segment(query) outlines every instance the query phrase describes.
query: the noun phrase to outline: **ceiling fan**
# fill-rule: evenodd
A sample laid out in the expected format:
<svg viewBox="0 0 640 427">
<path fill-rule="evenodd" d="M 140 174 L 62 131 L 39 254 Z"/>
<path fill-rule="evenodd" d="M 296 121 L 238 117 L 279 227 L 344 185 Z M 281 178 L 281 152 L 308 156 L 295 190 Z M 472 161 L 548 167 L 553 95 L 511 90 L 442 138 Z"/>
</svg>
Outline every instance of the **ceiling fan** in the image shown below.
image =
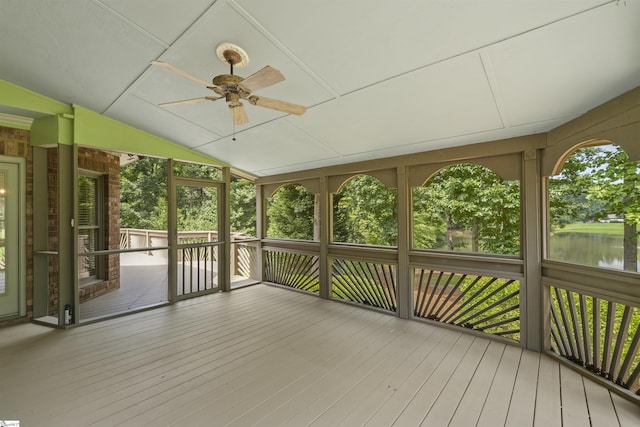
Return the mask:
<svg viewBox="0 0 640 427">
<path fill-rule="evenodd" d="M 280 71 L 268 65 L 246 78 L 234 74 L 234 67 L 238 68 L 247 65 L 249 58 L 245 51 L 236 45 L 229 43 L 222 43 L 216 47 L 216 54 L 219 59 L 230 66 L 230 73 L 215 76 L 210 83 L 170 64 L 162 61 L 151 61 L 152 65 L 168 70 L 205 87 L 215 92 L 218 96 L 207 96 L 196 98 L 159 104 L 161 106 L 171 106 L 195 103 L 205 101 L 214 101 L 224 98 L 230 110 L 235 125 L 240 125 L 248 123 L 248 117 L 241 99 L 247 100 L 250 104 L 293 114 L 300 115 L 306 112 L 306 107 L 280 100 L 253 95 L 253 92 L 286 80 Z"/>
</svg>

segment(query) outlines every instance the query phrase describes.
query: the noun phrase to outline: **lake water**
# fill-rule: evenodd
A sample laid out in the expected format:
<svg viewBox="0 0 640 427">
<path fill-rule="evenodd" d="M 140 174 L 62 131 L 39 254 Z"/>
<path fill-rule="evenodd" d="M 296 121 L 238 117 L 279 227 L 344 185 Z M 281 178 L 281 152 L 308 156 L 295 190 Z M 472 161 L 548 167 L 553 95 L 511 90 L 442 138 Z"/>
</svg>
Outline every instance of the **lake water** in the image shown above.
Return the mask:
<svg viewBox="0 0 640 427">
<path fill-rule="evenodd" d="M 564 261 L 616 269 L 623 270 L 623 242 L 621 236 L 598 234 L 591 234 L 566 232 L 552 235 L 549 241 L 550 259 L 560 261 Z M 637 264 L 640 272 L 640 259 Z"/>
</svg>

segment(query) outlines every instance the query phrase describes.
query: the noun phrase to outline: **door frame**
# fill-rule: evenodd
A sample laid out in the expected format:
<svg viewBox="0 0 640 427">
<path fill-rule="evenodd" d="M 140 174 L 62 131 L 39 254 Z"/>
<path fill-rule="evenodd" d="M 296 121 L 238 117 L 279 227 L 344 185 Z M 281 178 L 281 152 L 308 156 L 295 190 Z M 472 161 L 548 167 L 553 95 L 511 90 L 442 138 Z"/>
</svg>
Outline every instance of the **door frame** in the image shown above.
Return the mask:
<svg viewBox="0 0 640 427">
<path fill-rule="evenodd" d="M 169 174 L 169 178 L 168 182 L 169 190 L 168 224 L 169 236 L 168 243 L 170 248 L 169 253 L 169 297 L 171 302 L 173 302 L 215 292 L 223 291 L 226 287 L 225 272 L 227 271 L 226 264 L 228 260 L 225 249 L 228 244 L 228 235 L 224 233 L 225 215 L 224 211 L 225 205 L 225 182 L 195 178 L 177 177 L 173 175 L 173 161 L 168 162 Z M 177 214 L 177 190 L 178 186 L 188 186 L 217 189 L 217 209 L 218 241 L 215 245 L 219 247 L 217 264 L 218 272 L 218 284 L 217 288 L 210 290 L 194 292 L 187 295 L 177 295 L 178 272 L 177 268 L 178 258 L 178 237 Z"/>
<path fill-rule="evenodd" d="M 18 199 L 17 238 L 18 242 L 16 247 L 18 260 L 18 272 L 17 276 L 18 282 L 18 312 L 4 315 L 0 314 L 0 319 L 4 320 L 19 317 L 23 317 L 27 315 L 26 298 L 26 235 L 26 160 L 22 158 L 0 155 L 0 164 L 12 164 L 17 166 L 18 170 L 17 189 Z"/>
</svg>

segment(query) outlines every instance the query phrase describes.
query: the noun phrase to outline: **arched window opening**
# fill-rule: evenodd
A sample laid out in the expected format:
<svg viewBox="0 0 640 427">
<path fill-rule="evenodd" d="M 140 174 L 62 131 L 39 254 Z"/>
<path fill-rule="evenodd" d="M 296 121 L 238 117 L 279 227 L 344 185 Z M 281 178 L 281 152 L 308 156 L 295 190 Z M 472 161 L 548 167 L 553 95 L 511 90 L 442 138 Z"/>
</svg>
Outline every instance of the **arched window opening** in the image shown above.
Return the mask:
<svg viewBox="0 0 640 427">
<path fill-rule="evenodd" d="M 640 167 L 637 163 L 629 161 L 627 154 L 618 145 L 609 144 L 579 148 L 567 157 L 561 171 L 549 179 L 549 249 L 548 258 L 554 260 L 637 272 L 640 265 L 638 257 L 638 225 L 640 221 Z"/>
<path fill-rule="evenodd" d="M 287 184 L 276 191 L 267 201 L 267 225 L 266 236 L 272 238 L 276 238 L 302 240 L 318 240 L 315 224 L 315 196 L 303 186 L 298 184 Z"/>
<path fill-rule="evenodd" d="M 397 208 L 396 201 L 398 192 L 394 189 L 389 189 L 377 178 L 366 175 L 360 175 L 351 179 L 343 185 L 339 192 L 333 195 L 333 242 L 390 246 L 397 246 Z"/>
<path fill-rule="evenodd" d="M 413 247 L 417 249 L 429 249 L 514 255 L 520 254 L 520 181 L 506 181 L 486 167 L 474 164 L 457 164 L 442 169 L 430 178 L 424 186 L 412 188 L 413 220 Z"/>
</svg>

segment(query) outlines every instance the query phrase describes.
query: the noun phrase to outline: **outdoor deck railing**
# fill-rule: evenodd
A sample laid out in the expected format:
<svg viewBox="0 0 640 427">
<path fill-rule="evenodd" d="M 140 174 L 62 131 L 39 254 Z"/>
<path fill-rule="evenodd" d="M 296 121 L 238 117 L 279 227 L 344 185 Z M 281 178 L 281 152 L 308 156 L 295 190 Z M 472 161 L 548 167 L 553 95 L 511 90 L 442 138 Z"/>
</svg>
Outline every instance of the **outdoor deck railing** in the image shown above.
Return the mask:
<svg viewBox="0 0 640 427">
<path fill-rule="evenodd" d="M 217 269 L 214 265 L 218 258 L 217 246 L 223 243 L 218 241 L 218 231 L 180 231 L 178 235 L 178 242 L 177 261 L 182 264 L 177 274 L 181 280 L 181 286 L 178 290 L 179 295 L 211 289 L 217 287 Z M 232 280 L 241 280 L 245 283 L 256 282 L 260 277 L 257 262 L 258 239 L 236 233 L 231 235 L 231 264 Z M 120 249 L 149 248 L 168 245 L 167 232 L 163 230 L 153 230 L 122 228 L 120 232 Z"/>
<path fill-rule="evenodd" d="M 332 298 L 378 308 L 384 310 L 395 312 L 397 308 L 396 293 L 396 265 L 391 263 L 342 258 L 332 258 L 331 293 Z"/>
<path fill-rule="evenodd" d="M 495 335 L 503 336 L 518 341 L 520 333 L 520 281 L 512 279 L 503 279 L 498 277 L 477 275 L 447 271 L 418 268 L 414 270 L 414 316 L 463 327 Z"/>
<path fill-rule="evenodd" d="M 640 293 L 638 289 L 637 277 L 632 273 L 602 269 L 585 266 L 579 267 L 546 261 L 543 265 L 543 283 L 549 291 L 549 345 L 552 353 L 565 358 L 609 381 L 640 396 Z"/>
<path fill-rule="evenodd" d="M 294 250 L 283 248 L 269 248 L 264 250 L 264 277 L 265 281 L 318 295 L 319 293 L 319 257 L 317 252 L 300 250 Z"/>
</svg>

